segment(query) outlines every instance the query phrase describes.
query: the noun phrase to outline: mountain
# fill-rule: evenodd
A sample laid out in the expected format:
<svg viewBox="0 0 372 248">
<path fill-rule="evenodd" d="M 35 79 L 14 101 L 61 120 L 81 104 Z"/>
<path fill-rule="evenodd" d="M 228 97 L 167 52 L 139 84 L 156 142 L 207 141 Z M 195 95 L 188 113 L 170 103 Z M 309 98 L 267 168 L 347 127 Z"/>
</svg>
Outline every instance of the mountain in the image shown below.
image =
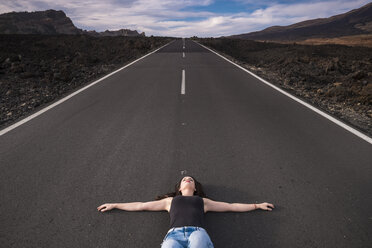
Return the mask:
<svg viewBox="0 0 372 248">
<path fill-rule="evenodd" d="M 127 29 L 121 29 L 117 31 L 111 31 L 107 30 L 103 32 L 89 31 L 83 30 L 76 27 L 71 20 L 62 10 L 58 11 L 50 9 L 45 11 L 25 12 L 13 12 L 0 14 L 0 34 L 86 34 L 94 36 L 145 36 L 144 32 L 140 34 L 135 30 L 134 31 Z"/>
<path fill-rule="evenodd" d="M 360 8 L 352 10 L 346 13 L 326 18 L 313 19 L 286 26 L 272 26 L 261 31 L 229 36 L 229 38 L 237 38 L 255 40 L 280 41 L 298 41 L 317 38 L 333 38 L 345 36 L 372 34 L 372 2 Z"/>
<path fill-rule="evenodd" d="M 83 31 L 74 26 L 70 18 L 69 19 L 63 11 L 47 10 L 46 11 L 26 12 L 15 12 L 5 13 L 0 15 L 0 33 L 7 34 L 81 34 Z"/>
<path fill-rule="evenodd" d="M 86 33 L 95 36 L 145 36 L 145 34 L 144 32 L 140 33 L 139 34 L 137 30 L 122 29 L 115 31 L 111 31 L 107 30 L 103 32 L 90 31 L 86 31 Z"/>
</svg>

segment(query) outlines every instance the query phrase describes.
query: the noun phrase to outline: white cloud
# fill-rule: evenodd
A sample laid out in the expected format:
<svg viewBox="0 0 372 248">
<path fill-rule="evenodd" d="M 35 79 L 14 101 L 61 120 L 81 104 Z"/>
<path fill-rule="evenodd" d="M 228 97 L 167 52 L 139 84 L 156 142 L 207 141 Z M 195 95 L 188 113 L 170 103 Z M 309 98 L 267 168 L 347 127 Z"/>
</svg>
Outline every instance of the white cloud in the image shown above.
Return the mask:
<svg viewBox="0 0 372 248">
<path fill-rule="evenodd" d="M 212 4 L 214 0 L 110 0 L 106 1 L 90 0 L 85 1 L 77 0 L 2 0 L 0 4 L 1 13 L 15 11 L 32 11 L 50 9 L 63 10 L 72 20 L 77 27 L 89 30 L 103 31 L 107 29 L 112 30 L 123 28 L 136 29 L 149 35 L 178 36 L 191 36 L 196 35 L 202 37 L 218 36 L 252 32 L 274 25 L 286 25 L 305 20 L 323 17 L 327 17 L 345 12 L 368 3 L 369 1 L 363 0 L 348 1 L 344 0 L 322 1 L 312 1 L 299 3 L 271 4 L 267 1 L 259 2 L 267 7 L 257 9 L 253 12 L 229 13 L 224 14 L 205 11 L 188 11 L 183 8 L 187 7 L 208 6 Z M 255 2 L 251 0 L 235 0 L 251 4 Z M 186 20 L 189 18 L 197 18 L 197 21 Z"/>
</svg>

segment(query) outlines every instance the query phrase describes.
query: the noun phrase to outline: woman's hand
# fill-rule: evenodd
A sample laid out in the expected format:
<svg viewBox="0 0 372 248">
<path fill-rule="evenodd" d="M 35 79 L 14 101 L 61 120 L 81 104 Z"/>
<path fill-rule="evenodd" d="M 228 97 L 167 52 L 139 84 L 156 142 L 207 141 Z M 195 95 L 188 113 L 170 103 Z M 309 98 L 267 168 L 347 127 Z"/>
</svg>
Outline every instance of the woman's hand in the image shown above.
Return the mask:
<svg viewBox="0 0 372 248">
<path fill-rule="evenodd" d="M 97 207 L 97 210 L 103 212 L 111 210 L 114 208 L 115 208 L 115 204 L 105 203 L 107 204 L 102 204 L 101 206 Z"/>
<path fill-rule="evenodd" d="M 265 203 L 257 204 L 256 204 L 258 208 L 259 209 L 272 211 L 271 207 L 272 208 L 274 208 L 274 205 L 270 203 L 264 202 Z"/>
</svg>

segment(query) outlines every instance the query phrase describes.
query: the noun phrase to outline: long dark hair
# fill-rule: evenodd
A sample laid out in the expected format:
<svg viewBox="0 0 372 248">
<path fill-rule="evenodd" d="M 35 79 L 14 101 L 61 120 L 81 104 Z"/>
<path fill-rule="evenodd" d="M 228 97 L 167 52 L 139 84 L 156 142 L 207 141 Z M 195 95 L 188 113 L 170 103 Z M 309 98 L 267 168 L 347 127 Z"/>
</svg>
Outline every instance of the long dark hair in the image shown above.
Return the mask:
<svg viewBox="0 0 372 248">
<path fill-rule="evenodd" d="M 175 186 L 174 191 L 166 194 L 157 196 L 155 199 L 156 200 L 160 200 L 169 197 L 174 197 L 178 195 L 182 195 L 181 191 L 179 191 L 181 184 L 182 179 L 185 177 L 185 176 L 181 178 Z M 194 191 L 194 195 L 197 195 L 201 197 L 207 197 L 203 190 L 203 187 L 201 183 L 197 181 L 195 177 L 191 176 L 188 177 L 192 177 L 194 179 L 195 187 L 196 191 Z"/>
</svg>

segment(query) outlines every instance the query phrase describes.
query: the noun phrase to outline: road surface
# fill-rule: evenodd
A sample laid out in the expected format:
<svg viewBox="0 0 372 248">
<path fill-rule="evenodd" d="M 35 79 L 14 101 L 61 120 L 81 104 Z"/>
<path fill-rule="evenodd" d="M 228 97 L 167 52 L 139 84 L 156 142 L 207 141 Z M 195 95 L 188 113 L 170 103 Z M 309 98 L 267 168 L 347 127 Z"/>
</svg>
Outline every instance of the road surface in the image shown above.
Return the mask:
<svg viewBox="0 0 372 248">
<path fill-rule="evenodd" d="M 149 201 L 157 195 L 171 191 L 184 170 L 202 182 L 209 197 L 219 201 L 252 203 L 271 202 L 277 207 L 271 212 L 259 210 L 245 213 L 206 213 L 207 229 L 216 248 L 223 247 L 366 247 L 371 244 L 372 216 L 372 145 L 268 86 L 235 66 L 190 40 L 186 40 L 184 49 L 182 40 L 176 40 L 167 46 L 100 82 L 26 123 L 0 136 L 0 208 L 0 242 L 3 247 L 159 247 L 169 225 L 168 212 L 128 212 L 117 210 L 102 213 L 97 211 L 97 206 L 109 202 Z"/>
</svg>

